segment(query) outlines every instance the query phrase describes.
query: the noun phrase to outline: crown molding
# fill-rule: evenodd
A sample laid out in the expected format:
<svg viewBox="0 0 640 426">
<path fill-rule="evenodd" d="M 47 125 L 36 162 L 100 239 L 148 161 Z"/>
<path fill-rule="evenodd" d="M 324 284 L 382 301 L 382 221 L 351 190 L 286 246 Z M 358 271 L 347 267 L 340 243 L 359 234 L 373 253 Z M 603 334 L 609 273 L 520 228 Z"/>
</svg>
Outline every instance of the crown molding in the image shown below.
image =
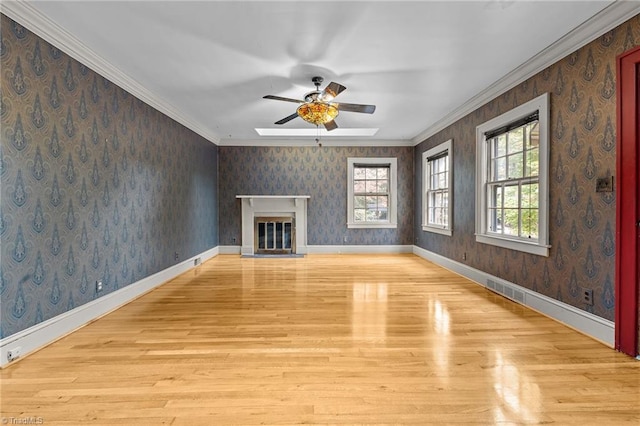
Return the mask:
<svg viewBox="0 0 640 426">
<path fill-rule="evenodd" d="M 339 127 L 336 129 L 329 131 L 322 127 L 314 128 L 310 126 L 303 128 L 255 128 L 254 130 L 262 137 L 276 137 L 289 139 L 307 137 L 327 137 L 332 139 L 362 137 L 373 137 L 378 132 L 379 128 L 347 128 Z"/>
<path fill-rule="evenodd" d="M 218 146 L 269 147 L 290 147 L 317 146 L 318 142 L 311 138 L 303 139 L 265 139 L 221 139 L 217 144 Z M 410 140 L 385 140 L 361 139 L 325 139 L 321 137 L 318 143 L 325 147 L 413 147 L 415 144 Z"/>
<path fill-rule="evenodd" d="M 600 36 L 626 21 L 640 12 L 639 2 L 633 1 L 618 0 L 613 3 L 526 62 L 506 75 L 453 111 L 408 141 L 322 141 L 322 145 L 333 146 L 415 146 L 507 91 Z M 41 13 L 26 1 L 20 0 L 0 1 L 0 11 L 23 26 L 114 83 L 154 108 L 170 117 L 211 142 L 223 146 L 300 146 L 300 141 L 248 140 L 231 141 L 222 140 L 203 125 L 191 119 L 169 103 L 152 93 L 135 80 L 94 52 L 73 35 Z M 316 141 L 310 141 L 307 145 L 314 145 Z"/>
<path fill-rule="evenodd" d="M 509 90 L 533 76 L 604 34 L 640 13 L 640 3 L 632 0 L 617 0 L 533 57 L 482 91 L 462 105 L 411 139 L 414 145 L 418 144 L 454 123 Z"/>
<path fill-rule="evenodd" d="M 215 144 L 219 143 L 219 137 L 211 132 L 204 126 L 181 113 L 180 110 L 151 92 L 138 82 L 97 54 L 77 38 L 43 14 L 26 1 L 20 0 L 4 1 L 0 2 L 0 11 L 49 43 L 60 49 L 70 56 L 133 95 L 147 104 Z"/>
</svg>

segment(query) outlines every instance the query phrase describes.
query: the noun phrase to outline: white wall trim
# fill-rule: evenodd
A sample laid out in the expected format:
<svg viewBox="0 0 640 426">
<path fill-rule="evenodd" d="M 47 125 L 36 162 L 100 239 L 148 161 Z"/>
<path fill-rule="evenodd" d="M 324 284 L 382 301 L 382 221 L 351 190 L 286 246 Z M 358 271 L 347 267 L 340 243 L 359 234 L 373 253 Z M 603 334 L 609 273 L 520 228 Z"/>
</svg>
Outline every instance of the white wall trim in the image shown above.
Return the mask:
<svg viewBox="0 0 640 426">
<path fill-rule="evenodd" d="M 257 146 L 262 147 L 282 147 L 319 146 L 314 138 L 301 138 L 294 139 L 271 139 L 267 138 L 257 139 L 222 139 L 215 143 L 220 146 L 246 146 L 253 147 Z M 415 145 L 414 141 L 408 140 L 377 140 L 364 138 L 352 139 L 331 139 L 321 137 L 319 143 L 325 147 L 360 147 L 364 146 L 371 147 L 411 147 Z"/>
<path fill-rule="evenodd" d="M 208 130 L 206 126 L 183 114 L 181 110 L 175 107 L 165 100 L 148 90 L 137 81 L 113 65 L 96 53 L 77 38 L 43 14 L 26 1 L 2 1 L 0 5 L 0 11 L 32 32 L 88 67 L 149 105 L 215 144 L 219 143 L 219 137 Z"/>
<path fill-rule="evenodd" d="M 423 152 L 421 160 L 422 168 L 422 174 L 421 178 L 422 184 L 420 196 L 421 196 L 421 219 L 420 221 L 423 231 L 436 233 L 451 236 L 453 227 L 453 211 L 454 199 L 453 176 L 454 172 L 453 167 L 454 162 L 453 141 L 451 138 Z M 447 161 L 447 185 L 448 207 L 447 222 L 446 226 L 441 224 L 435 225 L 428 222 L 429 198 L 428 194 L 431 189 L 432 171 L 429 159 L 434 156 L 439 155 L 446 152 Z M 418 196 L 417 190 L 413 193 Z"/>
<path fill-rule="evenodd" d="M 241 253 L 241 246 L 234 245 L 232 246 L 219 246 L 219 254 L 222 255 L 240 255 Z"/>
<path fill-rule="evenodd" d="M 413 246 L 409 245 L 307 245 L 307 254 L 392 254 L 400 254 L 413 253 Z M 219 254 L 226 254 L 241 255 L 241 246 L 219 246 Z"/>
<path fill-rule="evenodd" d="M 0 340 L 0 368 L 8 365 L 7 352 L 17 347 L 21 347 L 21 358 L 53 342 L 126 304 L 194 267 L 195 259 L 200 258 L 205 261 L 219 254 L 219 247 L 215 247 L 182 262 L 106 295 L 75 308 L 62 314 Z"/>
<path fill-rule="evenodd" d="M 615 326 L 614 322 L 607 320 L 560 301 L 548 297 L 471 267 L 419 247 L 413 245 L 413 253 L 425 259 L 473 281 L 486 288 L 489 280 L 508 286 L 513 289 L 523 293 L 523 303 L 513 299 L 509 299 L 528 307 L 583 333 L 613 348 L 615 344 Z"/>
<path fill-rule="evenodd" d="M 412 253 L 412 245 L 310 245 L 308 248 L 308 254 L 393 254 Z"/>
<path fill-rule="evenodd" d="M 503 77 L 482 91 L 446 116 L 437 121 L 425 130 L 412 138 L 414 145 L 418 144 L 461 119 L 529 78 L 535 75 L 607 32 L 620 25 L 639 13 L 638 1 L 616 1 L 597 14 Z"/>
<path fill-rule="evenodd" d="M 360 229 L 367 228 L 371 229 L 392 228 L 397 228 L 398 204 L 398 169 L 396 157 L 347 157 L 347 229 Z M 355 220 L 354 203 L 354 197 L 355 169 L 362 166 L 388 167 L 389 171 L 387 216 L 387 220 L 371 221 L 363 221 L 359 222 Z"/>
<path fill-rule="evenodd" d="M 4 368 L 8 364 L 7 351 L 17 347 L 21 348 L 21 358 L 53 342 L 126 304 L 194 267 L 194 260 L 199 257 L 204 261 L 221 254 L 240 254 L 240 246 L 218 246 L 121 289 L 10 336 L 0 340 L 0 367 Z M 404 245 L 333 245 L 309 245 L 307 254 L 399 254 L 412 253 L 473 281 L 485 287 L 488 280 L 500 282 L 525 293 L 525 301 L 524 305 L 575 329 L 611 347 L 615 345 L 615 332 L 614 323 L 564 303 L 535 292 L 416 246 Z"/>
<path fill-rule="evenodd" d="M 223 146 L 289 146 L 314 145 L 316 141 L 251 139 L 243 140 L 221 140 L 219 136 L 210 132 L 203 124 L 194 121 L 164 100 L 155 95 L 90 49 L 81 41 L 40 12 L 26 1 L 2 1 L 0 5 L 0 11 L 27 28 L 34 33 L 135 96 L 213 143 Z M 636 1 L 616 1 L 593 17 L 521 65 L 453 111 L 433 124 L 410 140 L 388 141 L 369 140 L 366 146 L 415 146 L 490 101 L 605 33 L 638 14 L 638 6 Z M 362 139 L 337 141 L 321 140 L 324 146 L 362 146 Z"/>
<path fill-rule="evenodd" d="M 477 126 L 475 130 L 476 136 L 476 171 L 475 238 L 477 242 L 511 249 L 545 257 L 549 256 L 549 200 L 550 162 L 550 93 L 545 93 Z M 503 128 L 517 120 L 530 115 L 538 111 L 539 134 L 538 149 L 538 162 L 539 166 L 538 181 L 539 194 L 538 199 L 538 239 L 528 239 L 498 233 L 489 229 L 489 206 L 491 205 L 489 193 L 489 183 L 499 180 L 490 179 L 490 169 L 489 165 L 492 158 L 489 139 L 485 136 L 488 131 Z"/>
</svg>

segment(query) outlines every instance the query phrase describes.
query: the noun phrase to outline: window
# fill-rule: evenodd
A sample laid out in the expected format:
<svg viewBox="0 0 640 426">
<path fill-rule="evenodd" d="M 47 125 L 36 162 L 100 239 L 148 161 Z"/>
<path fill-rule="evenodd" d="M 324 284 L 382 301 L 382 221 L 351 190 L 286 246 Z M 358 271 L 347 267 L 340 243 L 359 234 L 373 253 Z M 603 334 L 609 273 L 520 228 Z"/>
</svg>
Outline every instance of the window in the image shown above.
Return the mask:
<svg viewBox="0 0 640 426">
<path fill-rule="evenodd" d="M 448 235 L 452 235 L 452 172 L 451 168 L 452 160 L 452 140 L 449 140 L 439 145 L 422 153 L 422 161 L 424 173 L 423 178 L 423 217 L 422 230 Z"/>
<path fill-rule="evenodd" d="M 397 158 L 348 158 L 348 194 L 347 203 L 348 207 L 347 228 L 397 228 L 397 196 L 396 192 L 397 182 Z"/>
<path fill-rule="evenodd" d="M 548 256 L 548 162 L 549 155 L 548 136 L 549 94 L 544 94 L 516 108 L 477 127 L 476 132 L 477 146 L 476 241 L 539 255 Z"/>
</svg>

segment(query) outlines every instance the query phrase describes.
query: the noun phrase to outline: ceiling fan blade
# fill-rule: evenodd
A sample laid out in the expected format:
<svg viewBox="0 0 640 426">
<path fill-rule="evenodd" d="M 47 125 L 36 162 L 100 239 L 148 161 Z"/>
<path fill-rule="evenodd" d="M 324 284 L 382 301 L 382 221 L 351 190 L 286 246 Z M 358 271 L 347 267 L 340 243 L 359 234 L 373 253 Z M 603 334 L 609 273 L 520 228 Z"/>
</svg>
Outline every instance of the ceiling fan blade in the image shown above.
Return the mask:
<svg viewBox="0 0 640 426">
<path fill-rule="evenodd" d="M 335 129 L 338 128 L 338 127 L 337 123 L 333 120 L 326 123 L 324 123 L 324 126 L 327 131 L 330 131 Z"/>
<path fill-rule="evenodd" d="M 376 107 L 375 105 L 350 104 L 350 103 L 334 103 L 340 111 L 344 111 L 364 113 L 371 114 L 375 111 Z"/>
<path fill-rule="evenodd" d="M 298 117 L 298 113 L 297 112 L 295 113 L 290 115 L 274 123 L 274 124 L 281 125 L 286 123 L 292 120 L 297 117 Z"/>
<path fill-rule="evenodd" d="M 324 90 L 322 94 L 322 95 L 323 100 L 327 94 L 330 98 L 333 99 L 346 89 L 346 87 L 338 83 L 334 82 L 330 82 Z"/>
<path fill-rule="evenodd" d="M 296 103 L 303 103 L 306 101 L 289 98 L 288 98 L 272 95 L 267 95 L 262 98 L 267 99 L 268 99 L 284 101 Z"/>
</svg>

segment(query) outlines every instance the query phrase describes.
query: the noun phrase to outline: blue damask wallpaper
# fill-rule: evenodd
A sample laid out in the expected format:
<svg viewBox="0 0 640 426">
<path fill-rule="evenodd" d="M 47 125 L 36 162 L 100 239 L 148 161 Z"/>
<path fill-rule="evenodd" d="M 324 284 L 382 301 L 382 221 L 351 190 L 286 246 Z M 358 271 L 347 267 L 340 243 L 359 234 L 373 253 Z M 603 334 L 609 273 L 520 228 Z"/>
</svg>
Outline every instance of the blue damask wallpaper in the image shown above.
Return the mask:
<svg viewBox="0 0 640 426">
<path fill-rule="evenodd" d="M 615 214 L 615 192 L 595 193 L 595 178 L 616 175 L 616 56 L 640 44 L 640 15 L 628 21 L 480 108 L 417 146 L 415 154 L 416 194 L 421 194 L 421 153 L 448 139 L 453 138 L 454 160 L 454 236 L 449 237 L 423 232 L 420 227 L 421 213 L 420 196 L 415 199 L 415 233 L 419 246 L 577 307 L 609 320 L 614 320 Z M 552 247 L 548 258 L 481 244 L 475 242 L 475 127 L 545 92 L 551 93 L 550 216 L 550 242 Z M 593 289 L 595 302 L 592 307 L 582 303 L 580 292 L 581 287 Z M 469 255 L 466 261 L 461 258 L 464 251 Z"/>
<path fill-rule="evenodd" d="M 220 210 L 225 213 L 220 216 L 220 245 L 240 245 L 241 227 L 241 206 L 235 195 L 309 195 L 307 236 L 309 245 L 408 245 L 413 243 L 413 147 L 335 147 L 321 146 L 294 147 L 220 147 L 219 161 L 220 177 Z M 398 165 L 398 229 L 347 229 L 347 157 L 396 157 Z"/>
<path fill-rule="evenodd" d="M 640 16 L 635 17 L 414 147 L 218 147 L 152 108 L 3 15 L 0 36 L 1 83 L 0 90 L 0 338 L 9 336 L 148 276 L 217 245 L 240 245 L 240 194 L 275 195 L 290 194 L 310 195 L 308 237 L 309 245 L 409 245 L 414 244 L 613 321 L 614 311 L 614 271 L 615 193 L 595 193 L 595 178 L 616 174 L 615 56 L 640 44 Z M 476 243 L 474 236 L 475 177 L 475 126 L 545 92 L 551 93 L 551 148 L 550 229 L 552 249 L 549 259 Z M 348 157 L 396 157 L 398 161 L 398 229 L 346 229 L 346 186 Z M 421 231 L 421 153 L 452 137 L 454 154 L 454 231 L 451 237 Z M 595 306 L 584 306 L 579 295 L 581 286 L 594 289 Z M 96 280 L 105 282 L 104 292 L 95 293 Z"/>
<path fill-rule="evenodd" d="M 8 336 L 123 287 L 218 245 L 217 146 L 211 143 L 150 107 L 6 17 L 2 14 L 0 48 L 1 70 L 0 114 L 1 118 L 0 297 L 1 309 L 0 338 Z M 104 290 L 97 295 L 94 287 L 97 280 L 103 280 Z"/>
</svg>

